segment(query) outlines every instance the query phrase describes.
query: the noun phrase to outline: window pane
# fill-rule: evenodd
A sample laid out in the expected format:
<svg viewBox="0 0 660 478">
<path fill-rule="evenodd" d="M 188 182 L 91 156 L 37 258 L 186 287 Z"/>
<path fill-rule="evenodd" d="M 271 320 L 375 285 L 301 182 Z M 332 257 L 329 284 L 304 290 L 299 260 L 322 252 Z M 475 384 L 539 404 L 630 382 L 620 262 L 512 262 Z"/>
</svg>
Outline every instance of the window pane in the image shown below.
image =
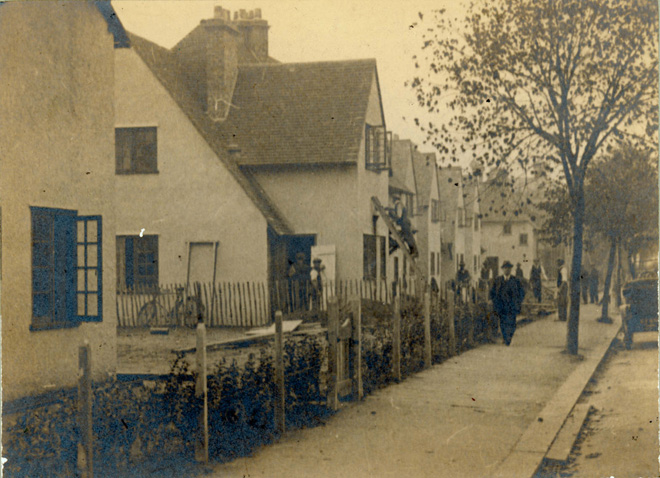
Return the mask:
<svg viewBox="0 0 660 478">
<path fill-rule="evenodd" d="M 77 248 L 77 266 L 80 267 L 85 267 L 85 246 L 83 245 L 78 245 Z"/>
<path fill-rule="evenodd" d="M 98 316 L 98 295 L 93 293 L 87 295 L 87 315 L 92 316 Z"/>
<path fill-rule="evenodd" d="M 98 290 L 98 274 L 97 269 L 88 269 L 87 272 L 87 291 L 92 291 L 94 292 Z"/>
<path fill-rule="evenodd" d="M 86 315 L 85 310 L 85 294 L 77 294 L 77 315 L 82 316 Z"/>
<path fill-rule="evenodd" d="M 98 242 L 97 233 L 97 221 L 95 220 L 87 220 L 89 221 L 85 221 L 85 222 L 87 226 L 87 242 L 89 242 L 93 243 Z"/>
<path fill-rule="evenodd" d="M 93 245 L 88 245 L 87 248 L 87 267 L 97 267 L 97 247 L 99 246 Z"/>
<path fill-rule="evenodd" d="M 77 274 L 77 291 L 85 291 L 85 279 L 86 275 L 84 269 L 78 269 Z"/>
<path fill-rule="evenodd" d="M 77 242 L 80 243 L 84 243 L 85 241 L 85 221 L 79 221 L 77 224 Z"/>
</svg>

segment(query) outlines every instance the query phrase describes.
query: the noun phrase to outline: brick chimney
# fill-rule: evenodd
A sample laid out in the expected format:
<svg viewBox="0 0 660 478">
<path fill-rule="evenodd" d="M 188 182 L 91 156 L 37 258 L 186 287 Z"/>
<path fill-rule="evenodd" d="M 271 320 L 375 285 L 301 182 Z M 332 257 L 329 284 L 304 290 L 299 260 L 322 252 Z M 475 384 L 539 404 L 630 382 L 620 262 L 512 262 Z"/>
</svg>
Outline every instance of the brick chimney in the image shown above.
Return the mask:
<svg viewBox="0 0 660 478">
<path fill-rule="evenodd" d="M 242 9 L 234 13 L 234 26 L 240 31 L 243 36 L 243 43 L 256 62 L 265 62 L 268 58 L 268 32 L 269 26 L 266 20 L 262 19 L 261 9 L 257 9 L 248 11 Z"/>
<path fill-rule="evenodd" d="M 230 11 L 216 5 L 213 18 L 201 21 L 200 25 L 193 30 L 172 49 L 186 72 L 186 81 L 197 94 L 198 98 L 211 118 L 216 121 L 225 119 L 229 111 L 238 72 L 238 45 L 241 35 L 231 21 Z"/>
</svg>

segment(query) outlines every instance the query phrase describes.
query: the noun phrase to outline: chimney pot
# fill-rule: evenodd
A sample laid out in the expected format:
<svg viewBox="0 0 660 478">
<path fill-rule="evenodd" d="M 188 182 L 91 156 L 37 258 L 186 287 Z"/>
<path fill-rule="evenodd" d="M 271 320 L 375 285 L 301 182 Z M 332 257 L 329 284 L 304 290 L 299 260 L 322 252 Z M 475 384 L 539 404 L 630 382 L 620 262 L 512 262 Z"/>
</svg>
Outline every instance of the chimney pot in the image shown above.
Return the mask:
<svg viewBox="0 0 660 478">
<path fill-rule="evenodd" d="M 240 15 L 239 15 L 241 19 L 246 19 L 247 15 L 247 13 L 245 9 L 240 9 Z"/>
<path fill-rule="evenodd" d="M 254 11 L 252 10 L 250 10 L 248 16 L 249 19 L 254 19 Z"/>
<path fill-rule="evenodd" d="M 255 18 L 260 19 L 262 18 L 262 13 L 260 8 L 256 8 L 254 11 L 254 14 Z"/>
</svg>

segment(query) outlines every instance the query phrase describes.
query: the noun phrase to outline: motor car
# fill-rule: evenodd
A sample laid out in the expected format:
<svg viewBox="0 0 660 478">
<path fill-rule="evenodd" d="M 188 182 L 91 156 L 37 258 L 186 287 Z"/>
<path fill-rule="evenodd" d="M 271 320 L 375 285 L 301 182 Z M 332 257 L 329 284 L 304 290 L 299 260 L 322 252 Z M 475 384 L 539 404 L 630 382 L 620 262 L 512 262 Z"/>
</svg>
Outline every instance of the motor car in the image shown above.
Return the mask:
<svg viewBox="0 0 660 478">
<path fill-rule="evenodd" d="M 622 323 L 624 334 L 624 345 L 627 349 L 631 349 L 633 340 L 633 334 L 639 332 L 658 331 L 658 281 L 657 274 L 649 273 L 643 273 L 640 277 L 625 284 L 622 291 L 625 302 L 621 307 Z"/>
</svg>

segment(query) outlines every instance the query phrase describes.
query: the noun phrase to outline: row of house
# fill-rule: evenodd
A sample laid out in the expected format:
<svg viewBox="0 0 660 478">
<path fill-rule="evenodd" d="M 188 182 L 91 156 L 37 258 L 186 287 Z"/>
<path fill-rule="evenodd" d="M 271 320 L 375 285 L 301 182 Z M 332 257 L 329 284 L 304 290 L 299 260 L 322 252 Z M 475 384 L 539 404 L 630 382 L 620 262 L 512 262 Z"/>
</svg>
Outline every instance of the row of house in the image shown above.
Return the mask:
<svg viewBox="0 0 660 478">
<path fill-rule="evenodd" d="M 281 63 L 269 56 L 267 22 L 258 10 L 232 13 L 219 7 L 170 50 L 124 30 L 109 1 L 85 2 L 11 2 L 0 5 L 0 69 L 6 72 L 0 92 L 0 151 L 0 201 L 2 225 L 2 325 L 3 399 L 10 400 L 76 384 L 78 345 L 89 340 L 94 351 L 93 377 L 98 380 L 116 370 L 116 291 L 175 282 L 246 281 L 269 283 L 285 278 L 297 255 L 323 258 L 329 279 L 369 279 L 395 283 L 413 277 L 442 284 L 452 280 L 461 261 L 476 279 L 485 258 L 497 269 L 500 260 L 515 260 L 487 228 L 496 227 L 482 216 L 481 183 L 465 181 L 460 168 L 438 168 L 435 154 L 418 152 L 413 142 L 392 137 L 386 126 L 375 59 L 308 63 Z M 392 225 L 376 204 L 386 205 L 394 218 L 405 209 L 415 232 L 416 252 L 394 246 Z M 525 243 L 517 246 L 529 259 L 535 254 L 532 228 Z"/>
</svg>

